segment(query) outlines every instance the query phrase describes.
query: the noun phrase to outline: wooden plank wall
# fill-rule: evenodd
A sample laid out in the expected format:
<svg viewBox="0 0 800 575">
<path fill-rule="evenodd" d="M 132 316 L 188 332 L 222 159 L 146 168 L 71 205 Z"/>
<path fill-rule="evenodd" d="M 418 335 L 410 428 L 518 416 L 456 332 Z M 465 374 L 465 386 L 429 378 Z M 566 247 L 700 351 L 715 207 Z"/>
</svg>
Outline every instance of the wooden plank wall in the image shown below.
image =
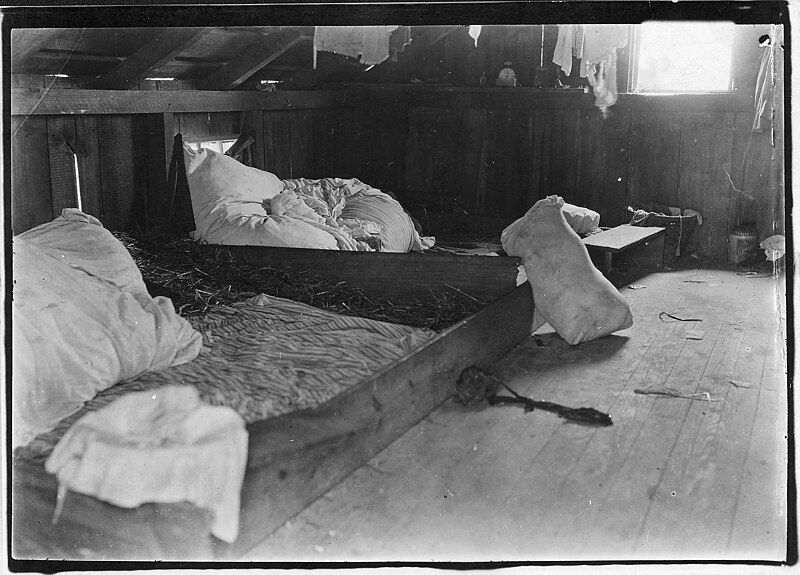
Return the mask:
<svg viewBox="0 0 800 575">
<path fill-rule="evenodd" d="M 12 232 L 17 234 L 56 217 L 65 207 L 78 207 L 77 184 L 80 180 L 81 204 L 85 211 L 99 218 L 108 229 L 129 231 L 135 227 L 164 224 L 167 170 L 172 150 L 172 137 L 179 132 L 185 139 L 202 140 L 234 138 L 243 133 L 253 136 L 252 156 L 254 166 L 274 173 L 281 178 L 315 178 L 330 177 L 355 178 L 392 192 L 402 180 L 402 150 L 406 142 L 405 108 L 400 104 L 393 107 L 366 105 L 357 107 L 327 107 L 284 110 L 255 110 L 249 111 L 79 115 L 75 114 L 14 116 L 12 130 Z M 73 149 L 78 157 L 79 180 L 75 175 Z"/>
<path fill-rule="evenodd" d="M 427 212 L 512 219 L 521 216 L 536 200 L 552 193 L 600 212 L 602 225 L 616 225 L 627 220 L 626 206 L 651 201 L 700 211 L 704 218 L 698 245 L 702 255 L 725 258 L 729 232 L 743 221 L 755 221 L 762 236 L 780 232 L 781 208 L 780 154 L 772 146 L 770 132 L 752 132 L 752 113 L 745 99 L 687 96 L 662 99 L 623 95 L 605 120 L 593 105 L 591 95 L 569 91 L 455 89 L 442 92 L 384 89 L 380 98 L 367 93 L 357 105 L 279 110 L 173 113 L 15 116 L 12 127 L 12 229 L 15 234 L 56 217 L 63 207 L 77 206 L 73 150 L 78 157 L 82 207 L 112 229 L 121 230 L 161 223 L 172 133 L 195 139 L 252 134 L 254 164 L 283 178 L 354 177 L 393 194 L 412 210 L 425 205 Z"/>
<path fill-rule="evenodd" d="M 149 145 L 146 131 L 147 119 L 154 115 L 146 114 L 144 122 L 135 115 L 31 116 L 26 118 L 14 117 L 12 121 L 11 172 L 12 233 L 17 234 L 58 216 L 63 208 L 79 207 L 78 186 L 80 182 L 80 197 L 82 210 L 98 218 L 110 229 L 128 229 L 140 222 L 145 209 L 145 200 L 149 184 L 145 165 L 153 149 Z M 77 155 L 77 174 L 74 166 Z"/>
<path fill-rule="evenodd" d="M 627 206 L 653 202 L 699 211 L 704 216 L 698 245 L 701 255 L 725 258 L 729 232 L 741 222 L 754 221 L 762 236 L 775 234 L 776 201 L 784 192 L 775 182 L 776 161 L 769 133 L 752 133 L 753 112 L 739 101 L 718 100 L 719 105 L 698 105 L 691 95 L 665 104 L 621 98 L 606 120 L 591 104 L 591 96 L 566 92 L 559 95 L 573 104 L 554 103 L 553 97 L 529 97 L 525 105 L 498 94 L 496 102 L 480 106 L 477 98 L 462 103 L 457 95 L 442 94 L 419 105 L 412 105 L 408 115 L 408 140 L 405 153 L 405 182 L 396 182 L 414 204 L 454 214 L 461 209 L 472 215 L 507 219 L 520 217 L 536 200 L 551 194 L 559 194 L 567 201 L 600 212 L 602 225 L 614 226 L 629 221 Z"/>
</svg>

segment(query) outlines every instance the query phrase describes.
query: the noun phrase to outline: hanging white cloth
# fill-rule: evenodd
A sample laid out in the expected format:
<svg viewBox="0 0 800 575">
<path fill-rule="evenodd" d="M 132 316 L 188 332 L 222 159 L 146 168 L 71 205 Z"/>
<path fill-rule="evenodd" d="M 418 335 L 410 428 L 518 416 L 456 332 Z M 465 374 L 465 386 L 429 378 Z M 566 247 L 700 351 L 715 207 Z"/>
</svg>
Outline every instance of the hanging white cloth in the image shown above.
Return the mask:
<svg viewBox="0 0 800 575">
<path fill-rule="evenodd" d="M 390 36 L 399 26 L 316 26 L 314 36 L 314 49 L 313 66 L 316 70 L 317 52 L 322 51 L 331 52 L 355 58 L 365 65 L 376 65 L 389 58 Z"/>
<path fill-rule="evenodd" d="M 756 84 L 755 103 L 755 115 L 752 129 L 755 131 L 761 131 L 770 126 L 772 122 L 774 83 L 774 60 L 775 50 L 774 43 L 763 48 L 762 56 Z"/>
<path fill-rule="evenodd" d="M 626 25 L 587 25 L 584 29 L 584 38 L 581 76 L 587 77 L 595 95 L 595 105 L 604 112 L 617 101 L 617 84 L 616 75 L 617 49 L 627 46 L 628 31 Z"/>
<path fill-rule="evenodd" d="M 575 25 L 559 25 L 558 30 L 558 34 L 552 62 L 561 67 L 565 75 L 569 76 L 571 74 L 573 62 L 573 49 L 575 41 Z"/>
<path fill-rule="evenodd" d="M 475 46 L 477 48 L 479 38 L 482 30 L 482 25 L 469 25 L 469 36 L 473 38 Z"/>
</svg>

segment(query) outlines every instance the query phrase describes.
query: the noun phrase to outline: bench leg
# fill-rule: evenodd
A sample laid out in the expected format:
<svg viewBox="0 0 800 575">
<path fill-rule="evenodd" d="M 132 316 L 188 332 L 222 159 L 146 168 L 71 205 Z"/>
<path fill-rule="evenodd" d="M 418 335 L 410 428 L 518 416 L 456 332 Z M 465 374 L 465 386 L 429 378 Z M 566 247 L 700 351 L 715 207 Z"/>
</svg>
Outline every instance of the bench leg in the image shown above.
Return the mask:
<svg viewBox="0 0 800 575">
<path fill-rule="evenodd" d="M 604 258 L 603 273 L 605 273 L 609 272 L 612 268 L 612 252 L 607 251 L 603 253 Z"/>
</svg>

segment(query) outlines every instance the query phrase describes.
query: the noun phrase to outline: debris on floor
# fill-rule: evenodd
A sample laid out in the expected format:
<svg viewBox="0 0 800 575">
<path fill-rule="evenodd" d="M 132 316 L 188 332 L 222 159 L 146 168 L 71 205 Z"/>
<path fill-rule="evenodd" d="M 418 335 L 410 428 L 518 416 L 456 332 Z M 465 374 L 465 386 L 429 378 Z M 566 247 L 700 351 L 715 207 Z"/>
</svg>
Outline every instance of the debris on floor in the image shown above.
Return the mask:
<svg viewBox="0 0 800 575">
<path fill-rule="evenodd" d="M 682 393 L 674 389 L 666 387 L 658 390 L 650 389 L 634 389 L 634 393 L 644 395 L 653 395 L 666 397 L 690 399 L 693 400 L 700 400 L 710 402 L 719 402 L 724 400 L 718 399 L 712 399 L 709 392 L 704 392 L 689 394 Z"/>
<path fill-rule="evenodd" d="M 750 388 L 752 383 L 748 382 L 739 380 L 732 380 L 732 379 L 728 382 L 735 387 L 740 388 Z"/>
<path fill-rule="evenodd" d="M 696 318 L 681 318 L 666 312 L 660 312 L 659 315 L 659 319 L 666 322 L 667 320 L 663 319 L 666 317 L 670 318 L 675 321 L 688 322 L 700 322 L 704 320 Z"/>
<path fill-rule="evenodd" d="M 697 340 L 701 340 L 704 338 L 705 332 L 700 330 L 696 330 L 690 329 L 685 333 L 685 339 Z"/>
</svg>

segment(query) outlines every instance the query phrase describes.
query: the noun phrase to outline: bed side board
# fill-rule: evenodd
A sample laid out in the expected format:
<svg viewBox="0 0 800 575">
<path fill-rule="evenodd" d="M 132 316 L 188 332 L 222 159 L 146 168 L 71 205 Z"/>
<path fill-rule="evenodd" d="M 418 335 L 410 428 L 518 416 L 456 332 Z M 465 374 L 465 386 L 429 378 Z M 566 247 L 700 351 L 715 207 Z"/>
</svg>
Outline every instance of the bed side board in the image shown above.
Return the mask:
<svg viewBox="0 0 800 575">
<path fill-rule="evenodd" d="M 221 558 L 234 558 L 244 553 L 387 446 L 452 395 L 454 381 L 465 367 L 473 365 L 485 368 L 501 358 L 535 329 L 532 297 L 529 283 L 524 283 L 482 310 L 441 333 L 437 337 L 376 375 L 318 408 L 250 424 L 249 465 L 242 491 L 241 535 L 233 546 L 219 546 L 216 554 Z"/>
<path fill-rule="evenodd" d="M 486 303 L 492 302 L 513 290 L 517 282 L 519 258 L 504 256 L 457 255 L 444 253 L 395 253 L 365 252 L 250 246 L 223 246 L 230 252 L 255 266 L 275 265 L 288 267 L 298 271 L 307 271 L 334 281 L 345 281 L 364 290 L 366 294 L 388 298 L 395 303 L 407 303 L 427 297 L 431 291 L 435 293 L 455 289 Z"/>
</svg>

